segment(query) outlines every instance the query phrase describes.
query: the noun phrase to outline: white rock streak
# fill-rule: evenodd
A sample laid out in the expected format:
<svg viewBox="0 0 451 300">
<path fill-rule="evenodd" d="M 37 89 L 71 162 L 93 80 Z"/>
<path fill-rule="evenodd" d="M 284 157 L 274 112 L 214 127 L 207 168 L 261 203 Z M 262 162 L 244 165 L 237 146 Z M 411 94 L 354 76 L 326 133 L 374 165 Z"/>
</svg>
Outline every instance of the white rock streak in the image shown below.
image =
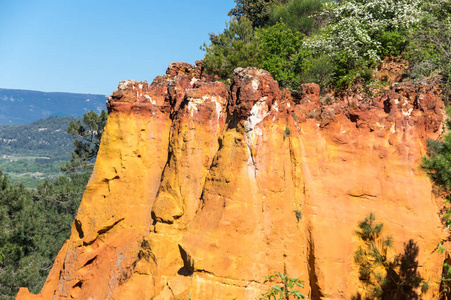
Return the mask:
<svg viewBox="0 0 451 300">
<path fill-rule="evenodd" d="M 190 116 L 193 117 L 195 112 L 196 113 L 198 112 L 198 108 L 197 106 L 198 104 L 202 104 L 208 101 L 215 103 L 216 112 L 217 116 L 217 121 L 221 117 L 223 113 L 223 109 L 224 99 L 221 97 L 211 96 L 213 97 L 205 96 L 201 97 L 203 98 L 193 98 L 189 97 L 188 100 L 188 105 L 187 105 Z"/>
<path fill-rule="evenodd" d="M 144 97 L 148 100 L 149 100 L 150 103 L 154 105 L 156 105 L 156 101 L 152 100 L 152 98 L 148 95 L 144 95 Z"/>
<path fill-rule="evenodd" d="M 246 143 L 251 153 L 254 146 L 257 140 L 257 137 L 262 135 L 262 130 L 258 124 L 262 122 L 265 117 L 269 114 L 269 108 L 266 102 L 266 96 L 255 103 L 250 112 L 248 118 L 244 122 Z"/>
<path fill-rule="evenodd" d="M 255 78 L 252 82 L 252 87 L 254 90 L 258 90 L 259 86 L 259 84 L 258 80 L 255 80 Z"/>
<path fill-rule="evenodd" d="M 191 86 L 198 81 L 200 80 L 198 79 L 194 77 L 193 77 L 190 82 L 190 84 Z"/>
<path fill-rule="evenodd" d="M 191 117 L 193 117 L 195 112 L 199 112 L 198 111 L 197 105 L 200 104 L 204 103 L 204 100 L 197 98 L 188 98 L 188 110 Z"/>
</svg>

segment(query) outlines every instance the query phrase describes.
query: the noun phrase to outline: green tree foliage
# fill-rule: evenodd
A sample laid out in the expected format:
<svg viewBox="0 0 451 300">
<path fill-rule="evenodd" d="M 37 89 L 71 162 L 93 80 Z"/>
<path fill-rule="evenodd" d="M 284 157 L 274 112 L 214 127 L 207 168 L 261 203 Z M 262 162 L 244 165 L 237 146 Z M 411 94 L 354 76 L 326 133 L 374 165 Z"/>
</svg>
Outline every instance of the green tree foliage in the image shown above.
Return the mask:
<svg viewBox="0 0 451 300">
<path fill-rule="evenodd" d="M 259 45 L 254 33 L 251 23 L 246 17 L 233 18 L 227 23 L 224 32 L 217 35 L 215 34 L 210 34 L 210 45 L 204 44 L 202 49 L 206 52 L 204 60 L 204 64 L 207 72 L 218 75 L 223 79 L 231 78 L 234 68 L 241 66 L 245 67 L 252 66 L 258 66 L 261 58 L 259 51 Z"/>
<path fill-rule="evenodd" d="M 269 16 L 268 24 L 273 25 L 279 22 L 286 24 L 291 30 L 303 33 L 309 35 L 317 29 L 321 20 L 317 20 L 313 17 L 322 7 L 325 1 L 311 0 L 293 0 L 286 3 L 280 3 L 272 6 Z"/>
<path fill-rule="evenodd" d="M 444 135 L 442 140 L 428 140 L 427 145 L 427 151 L 428 157 L 422 157 L 422 167 L 426 172 L 433 182 L 445 192 L 449 197 L 451 189 L 451 135 L 448 131 L 448 133 Z M 451 126 L 449 118 L 447 121 L 447 126 Z M 447 225 L 451 225 L 449 218 L 447 221 Z M 447 113 L 451 113 L 449 109 Z"/>
<path fill-rule="evenodd" d="M 445 206 L 443 210 L 445 212 L 442 218 L 445 223 L 448 227 L 451 226 L 451 209 L 449 206 L 451 198 L 451 133 L 448 128 L 451 128 L 451 119 L 448 118 L 446 122 L 447 131 L 444 135 L 441 140 L 427 140 L 427 157 L 422 157 L 422 168 L 433 182 L 435 186 L 439 188 L 442 193 L 446 196 Z M 441 299 L 449 299 L 451 296 L 451 262 L 445 259 L 442 272 L 442 281 L 440 289 L 442 295 Z M 440 242 L 438 249 L 439 253 L 444 251 L 445 249 Z M 451 115 L 451 109 L 448 108 L 447 113 Z"/>
<path fill-rule="evenodd" d="M 356 233 L 363 243 L 363 246 L 359 246 L 354 255 L 354 261 L 359 267 L 359 278 L 364 285 L 366 292 L 366 299 L 420 299 L 415 290 L 421 286 L 422 293 L 427 291 L 428 287 L 427 283 L 417 271 L 418 265 L 417 258 L 419 250 L 417 245 L 411 239 L 405 246 L 404 253 L 397 255 L 391 255 L 391 250 L 393 247 L 393 241 L 390 236 L 382 237 L 383 224 L 376 222 L 375 213 L 370 213 L 365 219 L 358 224 L 358 229 Z"/>
<path fill-rule="evenodd" d="M 447 197 L 447 203 L 449 203 L 451 199 L 451 133 L 449 130 L 451 127 L 451 119 L 446 119 L 446 128 L 448 130 L 441 140 L 427 140 L 427 157 L 423 157 L 421 166 L 433 182 Z M 444 216 L 444 220 L 449 227 L 451 224 L 451 210 L 450 208 Z M 451 115 L 451 109 L 447 110 L 448 115 Z"/>
<path fill-rule="evenodd" d="M 72 160 L 63 165 L 61 169 L 68 173 L 74 173 L 88 171 L 92 171 L 99 147 L 101 138 L 108 116 L 105 110 L 102 110 L 98 116 L 93 110 L 83 115 L 83 121 L 78 120 L 77 122 L 71 121 L 67 130 L 67 132 L 73 136 L 75 149 L 72 155 Z"/>
<path fill-rule="evenodd" d="M 264 26 L 269 19 L 271 9 L 274 4 L 285 3 L 289 1 L 285 0 L 235 0 L 236 6 L 229 11 L 229 16 L 233 16 L 237 18 L 237 19 L 241 19 L 241 17 L 245 17 L 251 22 L 253 27 L 260 27 Z"/>
<path fill-rule="evenodd" d="M 392 268 L 393 262 L 388 259 L 388 250 L 394 246 L 391 237 L 381 238 L 380 237 L 383 227 L 383 223 L 376 224 L 375 220 L 375 216 L 372 212 L 358 225 L 359 229 L 356 233 L 365 244 L 363 247 L 359 246 L 354 256 L 354 260 L 359 266 L 359 271 L 360 279 L 369 290 L 369 294 L 374 297 L 381 297 L 383 290 L 383 286 L 386 284 L 384 280 L 388 268 Z"/>
<path fill-rule="evenodd" d="M 304 35 L 300 32 L 292 31 L 288 26 L 283 23 L 278 23 L 273 26 L 266 28 L 257 29 L 255 35 L 259 43 L 260 52 L 261 57 L 259 67 L 268 71 L 271 73 L 275 80 L 277 80 L 282 87 L 288 87 L 293 88 L 297 86 L 299 82 L 300 70 L 299 69 L 303 59 L 302 55 L 303 53 L 298 52 L 301 47 Z"/>
<path fill-rule="evenodd" d="M 26 285 L 34 294 L 40 291 L 51 268 L 58 251 L 69 237 L 71 227 L 87 182 L 89 178 L 89 173 L 81 174 L 75 174 L 70 177 L 60 177 L 53 183 L 45 182 L 35 191 L 26 190 L 22 185 L 11 185 L 7 176 L 0 174 L 0 299 L 13 299 L 19 288 Z"/>
<path fill-rule="evenodd" d="M 451 298 L 451 261 L 448 257 L 444 262 L 443 264 L 441 280 L 440 289 L 440 298 L 438 299 L 442 299 L 446 300 Z M 446 248 L 441 244 L 443 243 L 439 243 L 437 251 L 442 254 L 445 252 Z"/>
<path fill-rule="evenodd" d="M 238 67 L 247 67 L 251 66 L 258 67 L 268 70 L 276 79 L 282 87 L 294 88 L 298 87 L 302 78 L 312 79 L 309 72 L 312 59 L 305 63 L 304 59 L 312 55 L 308 49 L 303 49 L 303 32 L 311 32 L 313 21 L 306 22 L 310 17 L 306 13 L 313 13 L 314 9 L 321 7 L 322 0 L 292 0 L 290 1 L 237 1 L 237 7 L 230 12 L 235 16 L 227 25 L 223 33 L 217 34 L 210 34 L 210 44 L 202 47 L 205 52 L 204 65 L 208 73 L 217 75 L 224 80 L 231 77 L 234 69 Z M 286 13 L 297 10 L 298 16 L 302 16 L 302 21 L 295 23 L 290 23 L 295 29 L 280 21 L 287 16 L 287 22 L 290 20 L 294 21 L 296 17 L 288 18 Z M 265 22 L 260 22 L 258 26 L 253 25 L 255 15 L 257 11 L 265 16 Z M 269 26 L 268 20 L 272 8 L 273 12 L 273 25 Z M 308 28 L 301 27 L 304 21 Z"/>
<path fill-rule="evenodd" d="M 416 79 L 421 79 L 429 76 L 435 72 L 440 70 L 445 95 L 448 99 L 451 94 L 451 2 L 447 0 L 434 0 L 423 2 L 421 7 L 425 13 L 421 17 L 417 30 L 410 32 L 408 38 L 410 41 L 406 55 L 411 63 L 409 76 Z"/>
<path fill-rule="evenodd" d="M 40 256 L 36 251 L 36 244 L 39 240 L 41 234 L 40 227 L 43 223 L 39 208 L 35 207 L 30 194 L 22 185 L 10 185 L 9 178 L 0 172 L 0 270 L 0 299 L 13 299 L 21 284 L 26 284 L 33 290 L 42 285 L 43 281 L 40 272 L 43 267 L 39 259 L 35 259 Z"/>
<path fill-rule="evenodd" d="M 307 297 L 298 290 L 299 288 L 303 288 L 303 281 L 296 278 L 291 278 L 286 275 L 279 272 L 277 273 L 266 277 L 264 283 L 268 282 L 272 282 L 277 283 L 272 286 L 268 292 L 262 294 L 259 300 L 265 300 L 263 299 L 272 300 L 278 300 L 299 299 L 303 299 Z"/>
</svg>

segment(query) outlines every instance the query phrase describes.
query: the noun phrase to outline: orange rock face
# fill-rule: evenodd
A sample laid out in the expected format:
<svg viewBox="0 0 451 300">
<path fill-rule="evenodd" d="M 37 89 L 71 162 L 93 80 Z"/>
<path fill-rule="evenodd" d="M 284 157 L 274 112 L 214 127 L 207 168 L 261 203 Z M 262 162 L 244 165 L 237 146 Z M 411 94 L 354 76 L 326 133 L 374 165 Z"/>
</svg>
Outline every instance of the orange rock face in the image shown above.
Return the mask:
<svg viewBox="0 0 451 300">
<path fill-rule="evenodd" d="M 384 233 L 392 236 L 395 243 L 392 255 L 403 252 L 409 240 L 413 240 L 418 251 L 415 257 L 420 275 L 427 280 L 430 287 L 423 299 L 436 299 L 444 256 L 435 251 L 438 244 L 445 236 L 438 214 L 439 210 L 431 191 L 431 183 L 419 168 L 420 159 L 425 153 L 425 139 L 438 137 L 442 130 L 443 106 L 439 91 L 429 85 L 395 84 L 382 95 L 368 99 L 354 95 L 331 101 L 320 99 L 318 85 L 305 85 L 300 94 L 293 98 L 287 91 L 281 90 L 268 72 L 254 68 L 236 69 L 231 89 L 220 82 L 211 82 L 202 76 L 201 68 L 185 64 L 171 64 L 166 75 L 157 77 L 152 83 L 129 81 L 122 82 L 108 100 L 109 117 L 94 171 L 85 193 L 68 242 L 62 248 L 41 294 L 31 296 L 26 289 L 21 289 L 16 299 L 222 299 L 258 299 L 271 285 L 264 282 L 266 276 L 279 272 L 304 280 L 302 292 L 312 299 L 348 299 L 365 294 L 353 256 L 360 242 L 355 233 L 358 222 L 374 211 L 378 221 L 384 222 Z"/>
</svg>

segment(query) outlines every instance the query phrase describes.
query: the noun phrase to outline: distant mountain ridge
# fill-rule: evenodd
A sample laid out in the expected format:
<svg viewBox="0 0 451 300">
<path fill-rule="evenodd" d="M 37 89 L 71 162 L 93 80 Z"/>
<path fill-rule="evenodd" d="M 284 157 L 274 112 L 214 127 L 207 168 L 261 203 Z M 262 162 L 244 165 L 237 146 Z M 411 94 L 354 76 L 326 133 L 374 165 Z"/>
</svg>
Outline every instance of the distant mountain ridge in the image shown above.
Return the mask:
<svg viewBox="0 0 451 300">
<path fill-rule="evenodd" d="M 106 95 L 69 93 L 59 92 L 44 92 L 27 90 L 9 89 L 0 88 L 0 125 L 11 124 L 26 124 L 31 123 L 37 120 L 53 116 L 73 116 L 78 117 L 91 110 L 98 113 L 103 109 L 105 109 Z"/>
</svg>

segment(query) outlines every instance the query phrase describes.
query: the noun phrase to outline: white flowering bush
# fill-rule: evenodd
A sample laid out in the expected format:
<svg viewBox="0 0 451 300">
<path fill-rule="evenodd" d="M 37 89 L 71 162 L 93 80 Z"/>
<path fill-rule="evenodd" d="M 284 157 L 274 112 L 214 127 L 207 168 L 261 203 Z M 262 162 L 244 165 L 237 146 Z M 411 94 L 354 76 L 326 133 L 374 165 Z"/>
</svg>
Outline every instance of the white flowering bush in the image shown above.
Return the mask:
<svg viewBox="0 0 451 300">
<path fill-rule="evenodd" d="M 384 55 L 399 55 L 408 42 L 406 32 L 417 25 L 423 12 L 420 6 L 421 0 L 345 0 L 338 3 L 332 2 L 325 3 L 321 16 L 329 18 L 329 22 L 320 33 L 304 40 L 304 47 L 311 49 L 312 53 L 323 53 L 327 55 L 337 63 L 336 77 L 344 77 L 345 81 L 352 78 L 346 78 L 347 73 L 353 76 L 352 70 L 372 66 L 379 62 Z"/>
</svg>

